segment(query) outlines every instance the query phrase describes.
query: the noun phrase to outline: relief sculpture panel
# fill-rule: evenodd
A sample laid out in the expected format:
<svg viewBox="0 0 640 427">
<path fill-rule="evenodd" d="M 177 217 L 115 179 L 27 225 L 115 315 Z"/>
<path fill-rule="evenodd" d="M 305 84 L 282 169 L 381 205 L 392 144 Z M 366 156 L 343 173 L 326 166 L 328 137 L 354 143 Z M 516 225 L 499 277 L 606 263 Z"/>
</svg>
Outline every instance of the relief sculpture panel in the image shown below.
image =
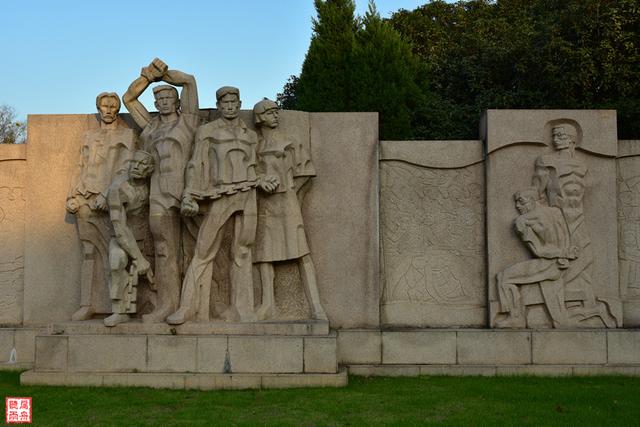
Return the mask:
<svg viewBox="0 0 640 427">
<path fill-rule="evenodd" d="M 381 229 L 384 277 L 384 285 L 381 305 L 384 324 L 433 327 L 481 326 L 485 323 L 484 254 L 484 221 L 483 206 L 484 184 L 482 158 L 479 141 L 413 142 L 412 151 L 430 150 L 435 156 L 422 162 L 419 156 L 412 155 L 397 146 L 406 142 L 384 142 L 380 170 L 381 196 Z M 438 146 L 448 143 L 451 149 L 476 150 L 474 158 L 461 162 L 459 157 L 446 168 L 437 163 Z"/>
<path fill-rule="evenodd" d="M 23 278 L 24 270 L 24 222 L 25 194 L 23 184 L 25 173 L 24 158 L 20 158 L 13 153 L 3 153 L 7 151 L 20 151 L 25 146 L 18 146 L 0 145 L 0 197 L 0 324 L 5 325 L 21 324 L 22 318 Z"/>
<path fill-rule="evenodd" d="M 618 214 L 620 291 L 624 306 L 623 313 L 625 326 L 636 327 L 640 325 L 640 141 L 636 140 L 619 141 L 619 156 L 617 160 L 618 172 Z"/>
</svg>

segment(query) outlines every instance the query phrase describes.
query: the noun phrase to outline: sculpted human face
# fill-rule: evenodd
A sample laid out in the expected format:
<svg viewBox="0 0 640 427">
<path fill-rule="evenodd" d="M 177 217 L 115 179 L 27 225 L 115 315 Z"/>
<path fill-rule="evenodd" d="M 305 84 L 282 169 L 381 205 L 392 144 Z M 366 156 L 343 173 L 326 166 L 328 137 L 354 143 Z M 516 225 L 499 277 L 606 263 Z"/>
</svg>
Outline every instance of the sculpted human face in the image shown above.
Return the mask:
<svg viewBox="0 0 640 427">
<path fill-rule="evenodd" d="M 130 167 L 129 172 L 131 177 L 135 179 L 142 179 L 148 177 L 152 172 L 154 167 L 152 158 L 146 154 L 140 153 L 135 153 L 130 163 Z"/>
<path fill-rule="evenodd" d="M 161 90 L 155 94 L 155 105 L 161 115 L 166 115 L 176 113 L 178 108 L 179 103 L 177 98 L 175 92 L 171 90 Z"/>
<path fill-rule="evenodd" d="M 216 103 L 217 107 L 225 119 L 232 120 L 238 117 L 240 112 L 241 102 L 238 96 L 234 94 L 226 94 Z"/>
<path fill-rule="evenodd" d="M 118 104 L 117 100 L 110 96 L 106 96 L 102 98 L 101 97 L 98 107 L 101 119 L 104 123 L 109 124 L 113 123 L 117 119 L 118 111 Z"/>
<path fill-rule="evenodd" d="M 532 197 L 524 195 L 518 194 L 515 198 L 515 204 L 516 208 L 521 215 L 523 215 L 531 211 L 535 206 L 535 201 Z"/>
<path fill-rule="evenodd" d="M 566 134 L 564 128 L 560 127 L 552 128 L 552 139 L 553 145 L 556 150 L 561 150 L 568 149 L 573 141 L 570 135 Z"/>
<path fill-rule="evenodd" d="M 277 109 L 273 108 L 268 110 L 263 113 L 262 112 L 261 118 L 263 126 L 268 126 L 266 127 L 274 128 L 278 127 L 279 123 L 279 114 Z"/>
</svg>

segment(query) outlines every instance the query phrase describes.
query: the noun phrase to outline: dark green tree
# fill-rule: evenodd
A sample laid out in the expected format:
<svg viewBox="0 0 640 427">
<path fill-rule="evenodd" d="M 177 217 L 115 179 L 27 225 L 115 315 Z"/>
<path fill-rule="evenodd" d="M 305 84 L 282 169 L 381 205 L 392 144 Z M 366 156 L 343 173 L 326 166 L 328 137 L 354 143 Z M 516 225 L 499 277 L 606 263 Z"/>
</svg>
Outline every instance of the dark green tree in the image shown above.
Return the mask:
<svg viewBox="0 0 640 427">
<path fill-rule="evenodd" d="M 357 24 L 354 16 L 355 6 L 353 0 L 315 0 L 315 6 L 317 13 L 317 17 L 313 19 L 313 33 L 309 49 L 304 60 L 296 91 L 297 108 L 301 110 L 321 112 L 334 111 L 346 111 L 351 107 L 350 78 L 350 68 Z"/>
<path fill-rule="evenodd" d="M 502 0 L 495 2 L 484 0 L 472 0 L 449 4 L 439 0 L 424 5 L 411 12 L 402 10 L 394 14 L 390 21 L 401 34 L 411 41 L 415 52 L 423 62 L 429 87 L 435 93 L 432 102 L 441 102 L 436 120 L 428 123 L 418 117 L 414 119 L 429 137 L 437 136 L 439 129 L 458 129 L 450 137 L 477 138 L 477 122 L 483 109 L 491 108 L 618 108 L 620 137 L 640 137 L 640 63 L 639 48 L 640 8 L 636 0 Z M 427 103 L 415 113 L 423 114 L 436 105 Z"/>
<path fill-rule="evenodd" d="M 404 139 L 412 137 L 412 111 L 419 100 L 419 88 L 416 82 L 418 71 L 418 63 L 413 54 L 411 48 L 389 24 L 381 19 L 372 0 L 362 20 L 361 28 L 356 34 L 351 67 L 351 109 L 358 111 L 377 111 L 380 115 L 380 138 L 385 139 Z"/>
</svg>

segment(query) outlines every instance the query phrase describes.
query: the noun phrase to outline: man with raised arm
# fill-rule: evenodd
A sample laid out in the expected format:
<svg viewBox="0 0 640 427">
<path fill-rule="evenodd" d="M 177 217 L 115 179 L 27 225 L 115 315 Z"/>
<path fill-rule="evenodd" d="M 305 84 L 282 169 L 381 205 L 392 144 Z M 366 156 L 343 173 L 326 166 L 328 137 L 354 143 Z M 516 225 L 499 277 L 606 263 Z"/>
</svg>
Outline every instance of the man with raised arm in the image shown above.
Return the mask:
<svg viewBox="0 0 640 427">
<path fill-rule="evenodd" d="M 153 155 L 155 167 L 151 177 L 149 200 L 150 204 L 150 228 L 154 239 L 156 275 L 157 305 L 153 312 L 143 316 L 143 322 L 161 322 L 178 308 L 180 294 L 182 249 L 181 238 L 186 232 L 181 230 L 180 207 L 184 183 L 184 171 L 191 154 L 194 134 L 200 122 L 197 88 L 195 78 L 191 75 L 175 70 L 169 70 L 164 62 L 156 58 L 147 66 L 142 68 L 140 76 L 132 83 L 123 97 L 125 105 L 138 125 L 143 129 L 140 137 L 143 149 Z M 153 88 L 155 104 L 159 114 L 153 118 L 138 99 L 151 83 L 161 81 L 170 85 L 160 85 Z M 179 99 L 177 89 L 171 85 L 183 87 Z"/>
</svg>

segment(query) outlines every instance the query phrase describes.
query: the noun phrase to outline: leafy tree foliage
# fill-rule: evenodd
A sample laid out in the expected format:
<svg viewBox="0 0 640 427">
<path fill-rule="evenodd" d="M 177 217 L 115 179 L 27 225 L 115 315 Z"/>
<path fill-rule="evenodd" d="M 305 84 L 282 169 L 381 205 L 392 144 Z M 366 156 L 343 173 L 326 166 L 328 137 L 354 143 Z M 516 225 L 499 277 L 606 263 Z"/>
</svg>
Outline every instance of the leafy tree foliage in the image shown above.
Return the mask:
<svg viewBox="0 0 640 427">
<path fill-rule="evenodd" d="M 635 0 L 462 0 L 452 4 L 439 0 L 432 0 L 413 11 L 399 10 L 388 20 L 381 19 L 372 3 L 364 17 L 355 19 L 353 0 L 314 0 L 318 16 L 313 22 L 313 36 L 299 80 L 290 79 L 284 89 L 280 105 L 310 111 L 380 111 L 382 139 L 407 138 L 433 139 L 478 138 L 478 120 L 485 109 L 510 108 L 617 109 L 619 137 L 640 139 L 640 2 Z"/>
<path fill-rule="evenodd" d="M 427 123 L 415 131 L 425 137 L 441 137 L 440 130 L 453 131 L 448 137 L 476 137 L 478 118 L 483 110 L 489 108 L 613 108 L 618 110 L 620 137 L 625 138 L 640 137 L 640 5 L 636 0 L 502 0 L 495 2 L 484 0 L 471 0 L 450 4 L 437 0 L 411 11 L 400 10 L 389 21 L 401 34 L 412 42 L 414 52 L 422 59 L 431 90 L 446 103 L 440 105 L 440 122 L 430 129 Z"/>
<path fill-rule="evenodd" d="M 380 17 L 372 1 L 364 17 L 356 19 L 354 15 L 355 6 L 352 0 L 315 0 L 318 17 L 313 22 L 313 36 L 299 79 L 291 77 L 278 97 L 281 106 L 310 111 L 376 111 L 380 113 L 380 136 L 386 139 L 412 137 L 412 111 L 419 102 L 420 92 L 417 84 L 418 62 L 410 47 L 391 26 Z"/>
<path fill-rule="evenodd" d="M 26 138 L 26 124 L 16 120 L 16 115 L 14 110 L 12 107 L 5 105 L 0 105 L 0 143 L 23 143 Z"/>
<path fill-rule="evenodd" d="M 350 96 L 350 69 L 357 25 L 354 15 L 355 5 L 353 0 L 315 0 L 315 6 L 318 16 L 313 21 L 313 33 L 309 49 L 305 58 L 297 87 L 297 108 L 306 111 L 346 111 L 351 107 Z"/>
</svg>

